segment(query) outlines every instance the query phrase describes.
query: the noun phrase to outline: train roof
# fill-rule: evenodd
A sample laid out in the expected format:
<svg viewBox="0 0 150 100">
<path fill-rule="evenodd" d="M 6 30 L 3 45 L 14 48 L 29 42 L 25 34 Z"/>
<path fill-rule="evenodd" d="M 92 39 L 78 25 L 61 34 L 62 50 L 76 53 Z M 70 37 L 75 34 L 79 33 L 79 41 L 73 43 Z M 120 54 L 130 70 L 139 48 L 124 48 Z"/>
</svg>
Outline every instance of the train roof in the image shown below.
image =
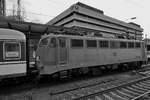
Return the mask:
<svg viewBox="0 0 150 100">
<path fill-rule="evenodd" d="M 58 37 L 63 37 L 77 39 L 92 39 L 103 40 L 107 40 L 112 41 L 110 40 L 114 41 L 112 40 L 121 41 L 129 41 L 130 42 L 131 41 L 140 42 L 140 40 L 135 40 L 131 39 L 133 40 L 125 39 L 111 38 L 95 37 L 93 36 L 85 36 L 87 35 L 83 36 L 71 35 L 59 35 L 49 34 L 51 35 L 46 35 L 41 38 L 51 37 L 49 36 Z"/>
<path fill-rule="evenodd" d="M 0 28 L 0 39 L 12 39 L 21 40 L 25 40 L 26 39 L 24 33 L 22 33 L 22 32 L 10 29 L 8 29 Z"/>
</svg>

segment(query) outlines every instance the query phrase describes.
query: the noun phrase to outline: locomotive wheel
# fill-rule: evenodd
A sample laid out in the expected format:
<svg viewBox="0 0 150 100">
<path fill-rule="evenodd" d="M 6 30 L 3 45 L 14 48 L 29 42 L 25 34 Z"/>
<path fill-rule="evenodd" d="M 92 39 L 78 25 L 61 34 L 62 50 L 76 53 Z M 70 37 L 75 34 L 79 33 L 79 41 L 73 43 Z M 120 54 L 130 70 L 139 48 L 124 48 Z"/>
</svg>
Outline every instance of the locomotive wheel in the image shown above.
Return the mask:
<svg viewBox="0 0 150 100">
<path fill-rule="evenodd" d="M 141 68 L 142 62 L 141 64 L 138 60 L 138 62 L 131 62 L 130 64 L 132 69 L 135 70 L 133 69 L 137 69 Z"/>
<path fill-rule="evenodd" d="M 140 62 L 137 62 L 137 69 L 143 68 L 142 67 L 142 61 L 138 61 Z"/>
<path fill-rule="evenodd" d="M 90 68 L 89 67 L 90 73 L 92 76 L 97 76 L 102 74 L 100 73 L 102 73 L 100 68 L 94 67 L 96 68 Z"/>
<path fill-rule="evenodd" d="M 60 80 L 60 72 L 59 72 L 52 74 L 52 78 L 56 80 Z"/>
<path fill-rule="evenodd" d="M 80 75 L 79 71 L 81 70 L 79 69 L 72 69 L 71 72 L 71 76 L 75 77 L 79 77 Z"/>
<path fill-rule="evenodd" d="M 69 69 L 67 73 L 68 75 L 67 74 L 68 78 L 72 78 L 72 71 L 70 70 Z"/>
<path fill-rule="evenodd" d="M 120 64 L 118 67 L 119 71 L 126 71 L 127 69 L 126 65 L 125 67 L 124 64 Z"/>
</svg>

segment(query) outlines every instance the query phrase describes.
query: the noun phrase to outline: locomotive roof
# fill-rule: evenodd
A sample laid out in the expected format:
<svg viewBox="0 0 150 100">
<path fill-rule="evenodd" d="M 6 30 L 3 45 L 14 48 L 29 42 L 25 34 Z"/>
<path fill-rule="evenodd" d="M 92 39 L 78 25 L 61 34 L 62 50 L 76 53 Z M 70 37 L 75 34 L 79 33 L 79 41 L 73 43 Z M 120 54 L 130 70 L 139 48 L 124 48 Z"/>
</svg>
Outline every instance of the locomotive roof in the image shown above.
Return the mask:
<svg viewBox="0 0 150 100">
<path fill-rule="evenodd" d="M 24 33 L 22 33 L 22 32 L 10 29 L 8 29 L 0 28 L 0 39 L 11 39 L 24 40 L 26 39 Z"/>
<path fill-rule="evenodd" d="M 70 35 L 59 35 L 49 34 L 51 35 L 46 35 L 41 38 L 52 37 L 63 37 L 75 39 L 90 39 L 94 40 L 92 39 L 103 40 L 111 40 L 114 41 L 112 40 L 121 41 L 133 41 L 140 42 L 140 40 L 135 40 L 131 39 L 133 40 L 125 39 L 111 38 L 95 37 L 93 36 L 84 36 Z"/>
</svg>

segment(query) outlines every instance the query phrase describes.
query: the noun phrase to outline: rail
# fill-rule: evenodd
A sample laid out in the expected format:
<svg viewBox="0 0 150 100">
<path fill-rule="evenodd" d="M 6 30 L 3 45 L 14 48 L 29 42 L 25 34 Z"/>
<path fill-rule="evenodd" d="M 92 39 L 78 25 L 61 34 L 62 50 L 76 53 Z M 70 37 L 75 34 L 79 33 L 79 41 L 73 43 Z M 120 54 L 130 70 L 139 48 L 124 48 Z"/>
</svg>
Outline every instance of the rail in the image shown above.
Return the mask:
<svg viewBox="0 0 150 100">
<path fill-rule="evenodd" d="M 142 100 L 142 99 L 145 95 L 150 94 L 150 90 L 146 92 L 130 100 Z"/>
<path fill-rule="evenodd" d="M 86 95 L 73 99 L 74 100 L 86 100 L 86 99 L 101 95 L 105 94 L 106 93 L 112 92 L 112 91 L 120 89 L 125 87 L 128 86 L 135 85 L 133 84 L 145 81 L 150 80 L 150 76 L 146 77 L 145 77 L 141 79 L 133 80 L 133 81 L 118 85 L 105 90 L 99 91 L 101 92 L 92 93 L 88 95 Z M 139 95 L 132 98 L 131 100 L 136 100 L 147 93 L 148 92 L 149 94 L 150 91 L 147 91 Z"/>
</svg>

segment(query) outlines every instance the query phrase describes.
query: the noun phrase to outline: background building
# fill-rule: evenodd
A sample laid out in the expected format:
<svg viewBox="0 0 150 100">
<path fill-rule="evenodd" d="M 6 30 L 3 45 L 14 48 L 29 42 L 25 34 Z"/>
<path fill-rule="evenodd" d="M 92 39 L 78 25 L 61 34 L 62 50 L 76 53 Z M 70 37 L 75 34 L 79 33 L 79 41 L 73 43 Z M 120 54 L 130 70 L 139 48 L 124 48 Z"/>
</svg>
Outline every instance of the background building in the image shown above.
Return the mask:
<svg viewBox="0 0 150 100">
<path fill-rule="evenodd" d="M 142 35 L 143 29 L 140 27 L 141 26 L 134 23 L 127 23 L 113 18 L 105 15 L 103 11 L 100 10 L 90 6 L 86 5 L 82 3 L 78 2 L 79 3 L 74 4 L 66 10 L 51 20 L 46 24 L 50 25 L 59 26 L 68 27 L 72 27 L 79 30 L 84 31 L 84 30 L 87 31 L 88 29 L 89 34 L 93 33 L 93 32 L 100 35 L 100 36 L 107 37 L 115 38 L 118 37 L 123 37 L 131 39 L 142 39 Z"/>
</svg>

